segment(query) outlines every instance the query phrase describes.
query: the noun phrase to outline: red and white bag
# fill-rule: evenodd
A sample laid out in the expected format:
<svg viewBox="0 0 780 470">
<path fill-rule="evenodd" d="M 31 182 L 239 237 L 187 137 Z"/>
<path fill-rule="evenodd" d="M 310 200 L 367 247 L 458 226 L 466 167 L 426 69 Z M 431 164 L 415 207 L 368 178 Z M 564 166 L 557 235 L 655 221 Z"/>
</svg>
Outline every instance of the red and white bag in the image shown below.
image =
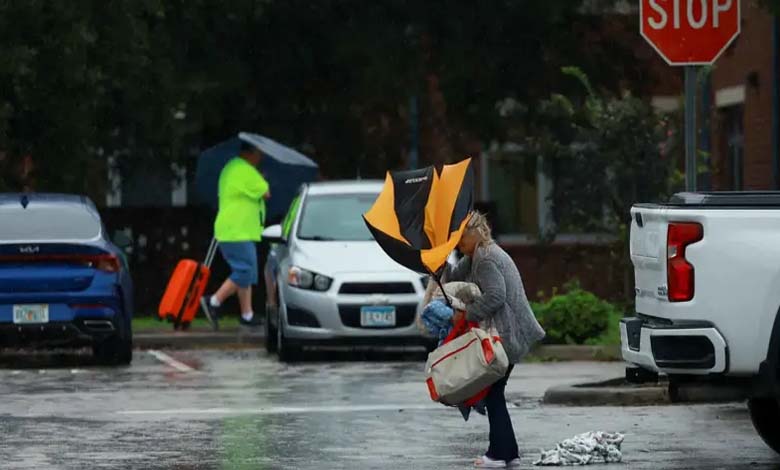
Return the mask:
<svg viewBox="0 0 780 470">
<path fill-rule="evenodd" d="M 444 344 L 429 354 L 426 366 L 426 382 L 432 400 L 448 405 L 459 405 L 493 384 L 505 376 L 509 363 L 506 353 L 498 337 L 490 335 L 480 328 L 473 328 L 460 336 Z"/>
</svg>

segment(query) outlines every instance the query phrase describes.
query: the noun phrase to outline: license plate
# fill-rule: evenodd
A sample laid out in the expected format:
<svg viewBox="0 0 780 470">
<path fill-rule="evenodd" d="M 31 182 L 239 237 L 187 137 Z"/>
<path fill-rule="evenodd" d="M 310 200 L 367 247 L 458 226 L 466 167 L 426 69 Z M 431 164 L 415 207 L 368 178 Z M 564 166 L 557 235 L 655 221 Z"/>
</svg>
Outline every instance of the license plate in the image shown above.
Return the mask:
<svg viewBox="0 0 780 470">
<path fill-rule="evenodd" d="M 40 324 L 49 322 L 49 306 L 45 304 L 38 304 L 34 305 L 13 305 L 13 322 L 16 324 Z"/>
<path fill-rule="evenodd" d="M 396 325 L 396 312 L 395 307 L 389 306 L 373 306 L 369 307 L 361 307 L 361 327 L 391 327 Z"/>
</svg>

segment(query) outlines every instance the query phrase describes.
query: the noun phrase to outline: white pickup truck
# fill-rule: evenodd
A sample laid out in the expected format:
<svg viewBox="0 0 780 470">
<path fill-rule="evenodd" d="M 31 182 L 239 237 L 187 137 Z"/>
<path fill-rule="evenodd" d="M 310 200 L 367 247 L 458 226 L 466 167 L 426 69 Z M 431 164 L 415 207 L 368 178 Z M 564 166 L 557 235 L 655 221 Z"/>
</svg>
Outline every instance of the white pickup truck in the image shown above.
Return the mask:
<svg viewBox="0 0 780 470">
<path fill-rule="evenodd" d="M 621 326 L 622 356 L 627 362 L 641 370 L 668 375 L 670 382 L 698 380 L 716 386 L 740 384 L 745 390 L 753 424 L 766 443 L 780 453 L 780 192 L 680 193 L 663 205 L 636 204 L 631 211 L 630 255 L 635 269 L 636 317 L 623 319 Z"/>
</svg>

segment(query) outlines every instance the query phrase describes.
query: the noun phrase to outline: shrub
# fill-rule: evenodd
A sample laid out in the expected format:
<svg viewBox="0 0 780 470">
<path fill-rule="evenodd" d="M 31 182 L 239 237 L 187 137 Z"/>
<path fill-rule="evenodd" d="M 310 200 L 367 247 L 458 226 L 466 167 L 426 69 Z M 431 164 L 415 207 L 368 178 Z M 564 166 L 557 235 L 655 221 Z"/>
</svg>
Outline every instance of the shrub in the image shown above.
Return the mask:
<svg viewBox="0 0 780 470">
<path fill-rule="evenodd" d="M 589 341 L 604 335 L 608 329 L 610 320 L 621 316 L 618 310 L 614 305 L 577 286 L 573 286 L 563 294 L 555 295 L 547 301 L 533 305 L 534 310 L 537 317 L 547 334 L 544 342 L 554 344 L 584 344 Z"/>
</svg>

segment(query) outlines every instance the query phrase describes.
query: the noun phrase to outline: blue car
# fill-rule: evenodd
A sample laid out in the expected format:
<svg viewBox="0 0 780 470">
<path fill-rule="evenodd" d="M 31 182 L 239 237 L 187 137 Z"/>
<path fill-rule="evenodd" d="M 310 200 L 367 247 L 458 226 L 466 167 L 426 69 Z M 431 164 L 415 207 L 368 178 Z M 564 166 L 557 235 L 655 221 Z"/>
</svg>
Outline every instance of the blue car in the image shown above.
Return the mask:
<svg viewBox="0 0 780 470">
<path fill-rule="evenodd" d="M 130 274 L 122 251 L 109 240 L 97 209 L 87 197 L 57 194 L 0 194 L 0 347 L 31 347 L 35 348 L 92 347 L 98 363 L 114 365 L 129 364 L 132 359 L 132 335 L 131 326 L 133 290 Z"/>
</svg>

